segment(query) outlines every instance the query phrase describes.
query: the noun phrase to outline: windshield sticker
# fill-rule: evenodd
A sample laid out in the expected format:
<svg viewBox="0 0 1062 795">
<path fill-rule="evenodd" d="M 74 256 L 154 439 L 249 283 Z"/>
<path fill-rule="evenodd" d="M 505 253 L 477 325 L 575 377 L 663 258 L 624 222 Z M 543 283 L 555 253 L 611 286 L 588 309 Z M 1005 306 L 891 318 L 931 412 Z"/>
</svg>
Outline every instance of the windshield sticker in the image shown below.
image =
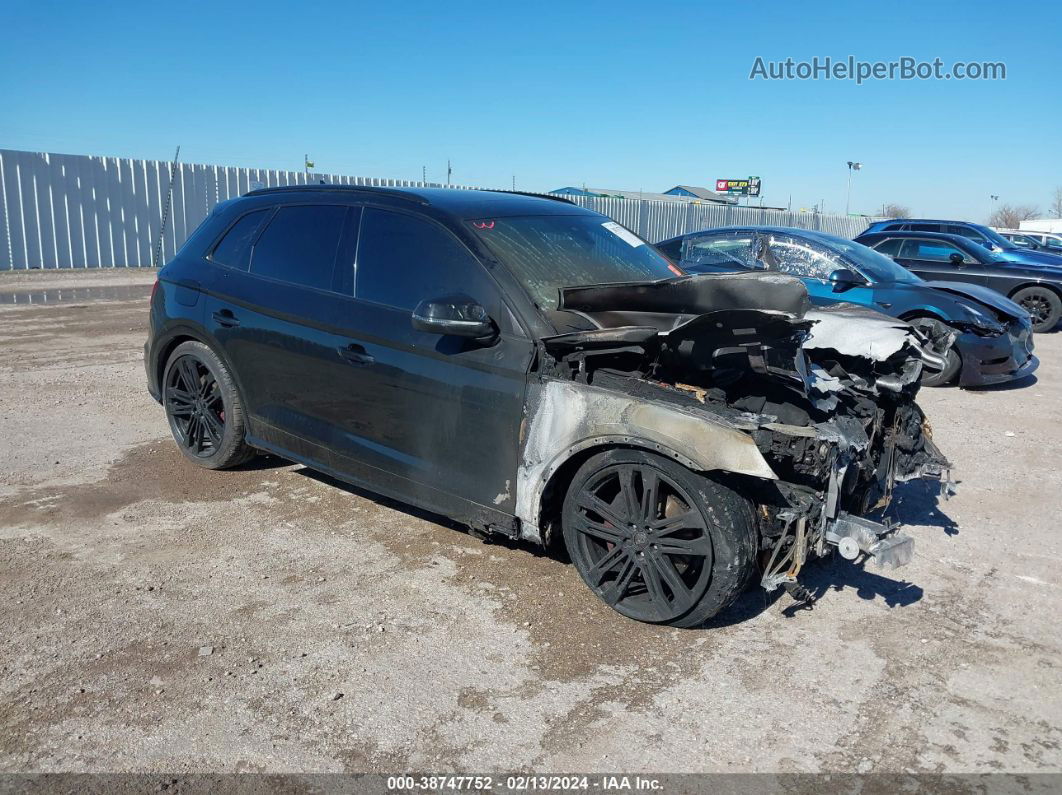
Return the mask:
<svg viewBox="0 0 1062 795">
<path fill-rule="evenodd" d="M 602 223 L 602 226 L 633 247 L 638 247 L 644 245 L 644 242 L 635 235 L 619 224 L 612 221 Z"/>
<path fill-rule="evenodd" d="M 495 220 L 490 220 L 486 221 L 474 221 L 472 222 L 475 228 L 480 229 L 485 229 L 489 230 L 494 228 L 495 224 Z"/>
</svg>

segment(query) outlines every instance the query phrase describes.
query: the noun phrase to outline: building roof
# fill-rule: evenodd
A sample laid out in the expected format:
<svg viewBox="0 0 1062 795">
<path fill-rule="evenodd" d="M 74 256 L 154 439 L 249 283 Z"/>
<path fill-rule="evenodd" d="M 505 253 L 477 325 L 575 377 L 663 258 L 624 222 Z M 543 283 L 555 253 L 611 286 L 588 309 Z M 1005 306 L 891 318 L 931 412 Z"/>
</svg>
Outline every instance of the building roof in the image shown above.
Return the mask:
<svg viewBox="0 0 1062 795">
<path fill-rule="evenodd" d="M 701 199 L 709 201 L 724 203 L 735 203 L 736 199 L 712 191 L 705 187 L 685 185 L 677 185 L 665 192 L 666 193 L 679 190 L 685 191 Z"/>
<path fill-rule="evenodd" d="M 556 195 L 566 195 L 621 198 L 635 200 L 678 202 L 695 202 L 704 201 L 725 204 L 736 204 L 736 199 L 709 192 L 702 188 L 710 197 L 698 196 L 694 197 L 685 195 L 640 191 L 589 187 L 581 188 L 569 186 L 555 189 L 549 193 Z"/>
</svg>

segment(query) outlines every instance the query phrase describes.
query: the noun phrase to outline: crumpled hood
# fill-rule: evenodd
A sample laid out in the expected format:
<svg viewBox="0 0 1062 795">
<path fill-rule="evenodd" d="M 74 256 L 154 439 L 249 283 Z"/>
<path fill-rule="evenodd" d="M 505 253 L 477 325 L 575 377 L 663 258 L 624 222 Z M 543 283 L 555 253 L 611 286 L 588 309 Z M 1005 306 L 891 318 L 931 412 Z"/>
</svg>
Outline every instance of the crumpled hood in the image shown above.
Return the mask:
<svg viewBox="0 0 1062 795">
<path fill-rule="evenodd" d="M 928 281 L 924 285 L 975 301 L 1013 319 L 1020 319 L 1027 316 L 1025 310 L 1019 305 L 999 293 L 984 286 L 952 281 Z"/>
</svg>

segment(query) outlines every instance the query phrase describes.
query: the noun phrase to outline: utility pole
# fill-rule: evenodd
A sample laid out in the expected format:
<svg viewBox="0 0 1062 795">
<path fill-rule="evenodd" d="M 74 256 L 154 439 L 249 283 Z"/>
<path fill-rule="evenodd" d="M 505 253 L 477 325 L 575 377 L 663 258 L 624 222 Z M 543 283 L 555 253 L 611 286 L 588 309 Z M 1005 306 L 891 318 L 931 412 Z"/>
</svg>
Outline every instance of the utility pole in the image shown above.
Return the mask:
<svg viewBox="0 0 1062 795">
<path fill-rule="evenodd" d="M 516 190 L 515 175 L 513 175 L 512 178 L 512 191 L 515 192 Z"/>
<path fill-rule="evenodd" d="M 422 184 L 426 186 L 426 166 L 422 166 Z"/>
<path fill-rule="evenodd" d="M 451 162 L 448 158 L 447 165 L 447 187 L 451 187 L 451 181 L 452 171 Z"/>
<path fill-rule="evenodd" d="M 858 170 L 862 168 L 862 163 L 851 161 L 847 161 L 848 171 L 848 186 L 846 202 L 846 217 L 850 211 L 851 180 L 853 170 Z"/>
</svg>

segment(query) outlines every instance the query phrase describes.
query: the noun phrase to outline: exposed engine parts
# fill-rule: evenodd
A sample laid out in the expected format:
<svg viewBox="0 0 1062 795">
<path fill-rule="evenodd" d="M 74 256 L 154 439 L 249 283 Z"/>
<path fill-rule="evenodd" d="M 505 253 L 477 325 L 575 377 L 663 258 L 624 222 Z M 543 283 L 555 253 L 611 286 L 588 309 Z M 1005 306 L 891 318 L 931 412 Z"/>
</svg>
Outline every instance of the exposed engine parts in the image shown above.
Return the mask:
<svg viewBox="0 0 1062 795">
<path fill-rule="evenodd" d="M 653 440 L 691 468 L 735 476 L 757 506 L 763 560 L 762 586 L 770 591 L 783 585 L 804 602 L 811 598 L 796 582 L 805 560 L 835 547 L 849 560 L 865 554 L 881 565 L 902 566 L 912 558 L 913 540 L 861 515 L 889 505 L 895 483 L 917 478 L 940 479 L 946 496 L 951 487 L 949 463 L 933 443 L 927 420 L 915 402 L 923 362 L 939 367 L 950 340 L 929 340 L 906 323 L 848 304 L 813 310 L 800 280 L 773 273 L 746 273 L 563 289 L 559 313 L 572 331 L 544 340 L 540 350 L 541 389 L 534 402 L 525 449 L 523 494 L 535 494 L 552 472 L 551 459 L 594 436 Z M 525 504 L 525 535 L 536 536 L 538 529 L 531 502 Z"/>
</svg>

